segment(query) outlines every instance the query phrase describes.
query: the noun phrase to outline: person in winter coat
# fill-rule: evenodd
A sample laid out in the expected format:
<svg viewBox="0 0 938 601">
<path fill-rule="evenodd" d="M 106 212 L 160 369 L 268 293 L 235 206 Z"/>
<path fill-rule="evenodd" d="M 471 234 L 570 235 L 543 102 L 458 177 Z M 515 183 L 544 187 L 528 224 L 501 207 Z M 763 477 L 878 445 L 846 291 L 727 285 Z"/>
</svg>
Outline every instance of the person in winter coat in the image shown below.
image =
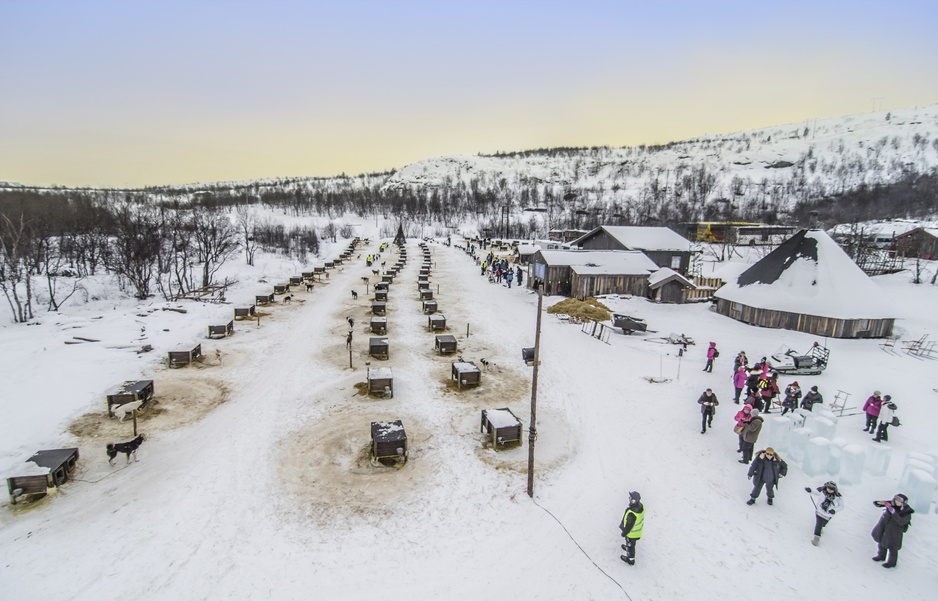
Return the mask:
<svg viewBox="0 0 938 601">
<path fill-rule="evenodd" d="M 801 408 L 809 411 L 813 411 L 813 405 L 823 403 L 823 396 L 819 393 L 817 385 L 811 387 L 809 391 L 804 396 L 801 402 Z"/>
<path fill-rule="evenodd" d="M 778 385 L 778 373 L 773 373 L 765 379 L 760 380 L 760 395 L 761 395 L 764 407 L 764 413 L 768 414 L 771 413 L 771 409 L 775 398 L 779 397 L 780 391 Z"/>
<path fill-rule="evenodd" d="M 785 415 L 789 411 L 793 412 L 797 408 L 799 399 L 803 396 L 799 385 L 797 381 L 794 382 L 785 388 L 785 396 L 782 402 L 783 411 L 781 415 Z"/>
<path fill-rule="evenodd" d="M 757 396 L 759 391 L 759 383 L 761 375 L 761 369 L 755 366 L 748 370 L 748 374 L 746 380 L 747 396 Z"/>
<path fill-rule="evenodd" d="M 698 400 L 698 404 L 700 404 L 702 417 L 702 427 L 701 434 L 705 433 L 708 426 L 712 428 L 712 420 L 715 413 L 715 408 L 719 403 L 717 397 L 712 391 L 712 389 L 708 388 L 701 395 Z"/>
<path fill-rule="evenodd" d="M 746 384 L 747 375 L 745 366 L 740 365 L 736 370 L 736 372 L 733 377 L 733 382 L 735 390 L 735 404 L 739 404 L 741 393 Z"/>
<path fill-rule="evenodd" d="M 840 494 L 836 483 L 831 480 L 818 487 L 813 492 L 809 487 L 805 487 L 805 491 L 809 493 L 816 508 L 816 521 L 812 543 L 814 546 L 818 546 L 822 531 L 834 514 L 842 511 L 844 507 L 844 503 L 842 495 Z"/>
<path fill-rule="evenodd" d="M 712 373 L 714 359 L 718 357 L 718 352 L 715 341 L 710 343 L 707 353 L 707 361 L 705 367 L 703 371 L 710 373 Z"/>
<path fill-rule="evenodd" d="M 888 428 L 893 422 L 897 406 L 891 399 L 891 395 L 884 395 L 883 401 L 878 418 L 879 424 L 875 437 L 872 439 L 877 442 L 884 441 L 888 441 Z"/>
<path fill-rule="evenodd" d="M 891 568 L 897 566 L 898 552 L 901 548 L 904 534 L 910 525 L 911 517 L 914 512 L 907 504 L 908 498 L 903 494 L 896 494 L 891 501 L 885 500 L 872 502 L 875 506 L 884 508 L 883 514 L 871 533 L 872 537 L 878 544 L 877 555 L 871 558 L 875 561 L 886 561 L 881 565 L 886 568 Z"/>
<path fill-rule="evenodd" d="M 512 272 L 509 268 L 505 273 L 505 279 L 507 283 L 507 286 L 510 290 L 513 279 L 513 274 Z"/>
<path fill-rule="evenodd" d="M 523 285 L 523 273 L 520 265 L 519 264 L 516 268 L 516 274 L 517 284 L 519 287 Z"/>
<path fill-rule="evenodd" d="M 641 501 L 641 495 L 634 491 L 629 493 L 629 504 L 619 525 L 622 537 L 626 538 L 626 542 L 620 546 L 626 553 L 620 556 L 622 560 L 630 565 L 635 565 L 635 549 L 637 541 L 641 538 L 642 534 L 644 519 L 644 507 Z"/>
<path fill-rule="evenodd" d="M 876 428 L 878 419 L 883 402 L 880 391 L 877 390 L 873 392 L 872 396 L 868 398 L 863 407 L 863 410 L 866 415 L 866 427 L 864 428 L 864 432 L 874 433 Z"/>
<path fill-rule="evenodd" d="M 740 351 L 734 360 L 733 377 L 737 373 L 740 367 L 748 368 L 748 359 L 746 355 L 745 351 Z"/>
<path fill-rule="evenodd" d="M 766 492 L 768 505 L 773 505 L 776 488 L 781 478 L 787 475 L 787 463 L 779 457 L 773 448 L 769 447 L 757 454 L 748 471 L 748 476 L 753 482 L 753 487 L 746 505 L 753 505 L 760 494 L 764 485 Z"/>
<path fill-rule="evenodd" d="M 751 412 L 753 408 L 752 404 L 747 404 L 739 411 L 738 411 L 734 417 L 736 424 L 734 430 L 737 434 L 739 439 L 737 452 L 743 452 L 743 444 L 742 431 L 745 425 L 752 419 Z"/>
<path fill-rule="evenodd" d="M 481 264 L 481 275 L 485 275 L 486 268 L 487 264 L 484 260 Z"/>
<path fill-rule="evenodd" d="M 751 409 L 751 419 L 745 423 L 741 432 L 742 440 L 742 450 L 743 456 L 739 463 L 749 464 L 753 457 L 753 448 L 758 439 L 764 421 L 760 414 L 760 411 L 756 408 Z"/>
</svg>

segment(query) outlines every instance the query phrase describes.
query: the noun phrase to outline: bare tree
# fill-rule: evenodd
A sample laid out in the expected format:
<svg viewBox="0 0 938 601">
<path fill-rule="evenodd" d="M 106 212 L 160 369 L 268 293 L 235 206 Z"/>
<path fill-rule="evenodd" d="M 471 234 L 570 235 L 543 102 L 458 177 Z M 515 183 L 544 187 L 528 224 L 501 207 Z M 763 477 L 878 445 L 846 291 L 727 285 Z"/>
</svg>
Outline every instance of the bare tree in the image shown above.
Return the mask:
<svg viewBox="0 0 938 601">
<path fill-rule="evenodd" d="M 30 242 L 29 240 L 30 232 L 25 215 L 22 211 L 15 215 L 0 213 L 0 287 L 10 306 L 15 323 L 23 323 L 33 318 L 31 281 L 27 260 Z"/>
<path fill-rule="evenodd" d="M 199 260 L 202 264 L 202 287 L 208 286 L 212 283 L 214 275 L 237 248 L 236 232 L 229 218 L 225 214 L 200 212 L 195 214 L 192 221 L 193 233 L 193 238 L 198 254 Z"/>
<path fill-rule="evenodd" d="M 144 299 L 150 296 L 151 279 L 160 253 L 162 240 L 160 219 L 153 211 L 144 207 L 133 207 L 126 205 L 117 210 L 115 216 L 116 234 L 112 242 L 112 267 L 117 274 L 127 279 L 135 289 L 135 298 Z"/>
<path fill-rule="evenodd" d="M 235 210 L 236 219 L 242 236 L 242 243 L 244 250 L 247 265 L 254 266 L 254 258 L 258 245 L 256 237 L 256 216 L 249 206 L 245 205 L 238 205 Z"/>
</svg>

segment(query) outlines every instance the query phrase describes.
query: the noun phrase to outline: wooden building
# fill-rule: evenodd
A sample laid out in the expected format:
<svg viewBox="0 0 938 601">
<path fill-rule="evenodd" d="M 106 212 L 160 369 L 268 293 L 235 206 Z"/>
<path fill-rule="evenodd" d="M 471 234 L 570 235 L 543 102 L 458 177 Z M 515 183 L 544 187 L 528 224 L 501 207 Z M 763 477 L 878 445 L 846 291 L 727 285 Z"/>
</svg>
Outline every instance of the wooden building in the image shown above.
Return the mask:
<svg viewBox="0 0 938 601">
<path fill-rule="evenodd" d="M 896 313 L 882 298 L 881 291 L 828 234 L 820 229 L 800 231 L 715 293 L 717 312 L 742 322 L 765 327 L 781 328 L 836 338 L 877 338 L 891 336 Z"/>
<path fill-rule="evenodd" d="M 375 368 L 369 367 L 367 371 L 367 381 L 369 394 L 382 396 L 385 398 L 393 398 L 393 374 L 391 368 Z"/>
<path fill-rule="evenodd" d="M 407 461 L 408 442 L 406 433 L 401 420 L 388 421 L 371 422 L 371 453 L 372 461 L 376 463 L 395 464 Z"/>
<path fill-rule="evenodd" d="M 938 260 L 938 229 L 934 228 L 929 228 L 919 227 L 910 231 L 900 234 L 895 237 L 895 246 L 896 254 L 903 257 L 918 258 L 929 260 Z"/>
<path fill-rule="evenodd" d="M 693 252 L 691 243 L 686 239 L 667 227 L 609 226 L 600 226 L 570 243 L 571 247 L 575 247 L 584 250 L 614 250 L 641 251 L 659 267 L 668 267 L 685 276 L 690 266 Z"/>
<path fill-rule="evenodd" d="M 657 302 L 672 303 L 682 303 L 687 302 L 687 291 L 696 289 L 696 285 L 691 281 L 675 271 L 669 268 L 661 268 L 648 276 L 648 297 Z"/>
<path fill-rule="evenodd" d="M 544 282 L 546 294 L 569 296 L 581 299 L 602 294 L 623 294 L 643 296 L 647 293 L 647 279 L 649 274 L 658 269 L 654 262 L 639 251 L 573 251 L 541 250 L 536 252 L 528 269 L 527 286 L 531 289 Z"/>
<path fill-rule="evenodd" d="M 459 361 L 452 363 L 451 374 L 451 379 L 456 380 L 459 389 L 469 386 L 478 386 L 481 382 L 481 371 L 473 362 L 463 362 Z"/>
</svg>

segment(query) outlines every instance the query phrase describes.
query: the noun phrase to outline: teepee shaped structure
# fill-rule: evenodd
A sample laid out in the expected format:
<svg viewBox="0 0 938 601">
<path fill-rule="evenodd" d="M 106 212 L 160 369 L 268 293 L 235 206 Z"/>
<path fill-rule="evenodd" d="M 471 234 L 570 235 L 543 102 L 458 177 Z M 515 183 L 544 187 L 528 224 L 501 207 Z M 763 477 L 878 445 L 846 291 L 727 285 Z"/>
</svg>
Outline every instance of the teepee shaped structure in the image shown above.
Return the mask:
<svg viewBox="0 0 938 601">
<path fill-rule="evenodd" d="M 400 223 L 399 226 L 398 231 L 393 242 L 396 245 L 403 247 L 406 243 L 406 239 L 403 232 L 402 223 Z"/>
<path fill-rule="evenodd" d="M 798 232 L 758 262 L 716 292 L 717 312 L 743 322 L 764 327 L 781 328 L 837 338 L 874 338 L 891 336 L 896 314 L 882 298 L 881 290 L 853 261 L 827 233 L 818 229 L 806 229 Z"/>
</svg>

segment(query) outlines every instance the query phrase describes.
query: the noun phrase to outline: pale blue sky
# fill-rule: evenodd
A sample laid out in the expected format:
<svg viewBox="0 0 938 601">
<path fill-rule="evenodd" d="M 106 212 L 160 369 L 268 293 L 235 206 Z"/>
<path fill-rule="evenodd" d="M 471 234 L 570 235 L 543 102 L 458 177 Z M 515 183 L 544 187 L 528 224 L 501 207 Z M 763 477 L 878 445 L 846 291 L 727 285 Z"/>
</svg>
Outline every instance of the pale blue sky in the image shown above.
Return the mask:
<svg viewBox="0 0 938 601">
<path fill-rule="evenodd" d="M 436 155 L 517 150 L 549 146 L 615 146 L 654 143 L 817 118 L 938 102 L 938 1 L 764 2 L 667 0 L 658 2 L 514 0 L 461 2 L 399 1 L 84 1 L 0 0 L 0 180 L 34 184 L 121 186 L 382 171 Z"/>
</svg>

